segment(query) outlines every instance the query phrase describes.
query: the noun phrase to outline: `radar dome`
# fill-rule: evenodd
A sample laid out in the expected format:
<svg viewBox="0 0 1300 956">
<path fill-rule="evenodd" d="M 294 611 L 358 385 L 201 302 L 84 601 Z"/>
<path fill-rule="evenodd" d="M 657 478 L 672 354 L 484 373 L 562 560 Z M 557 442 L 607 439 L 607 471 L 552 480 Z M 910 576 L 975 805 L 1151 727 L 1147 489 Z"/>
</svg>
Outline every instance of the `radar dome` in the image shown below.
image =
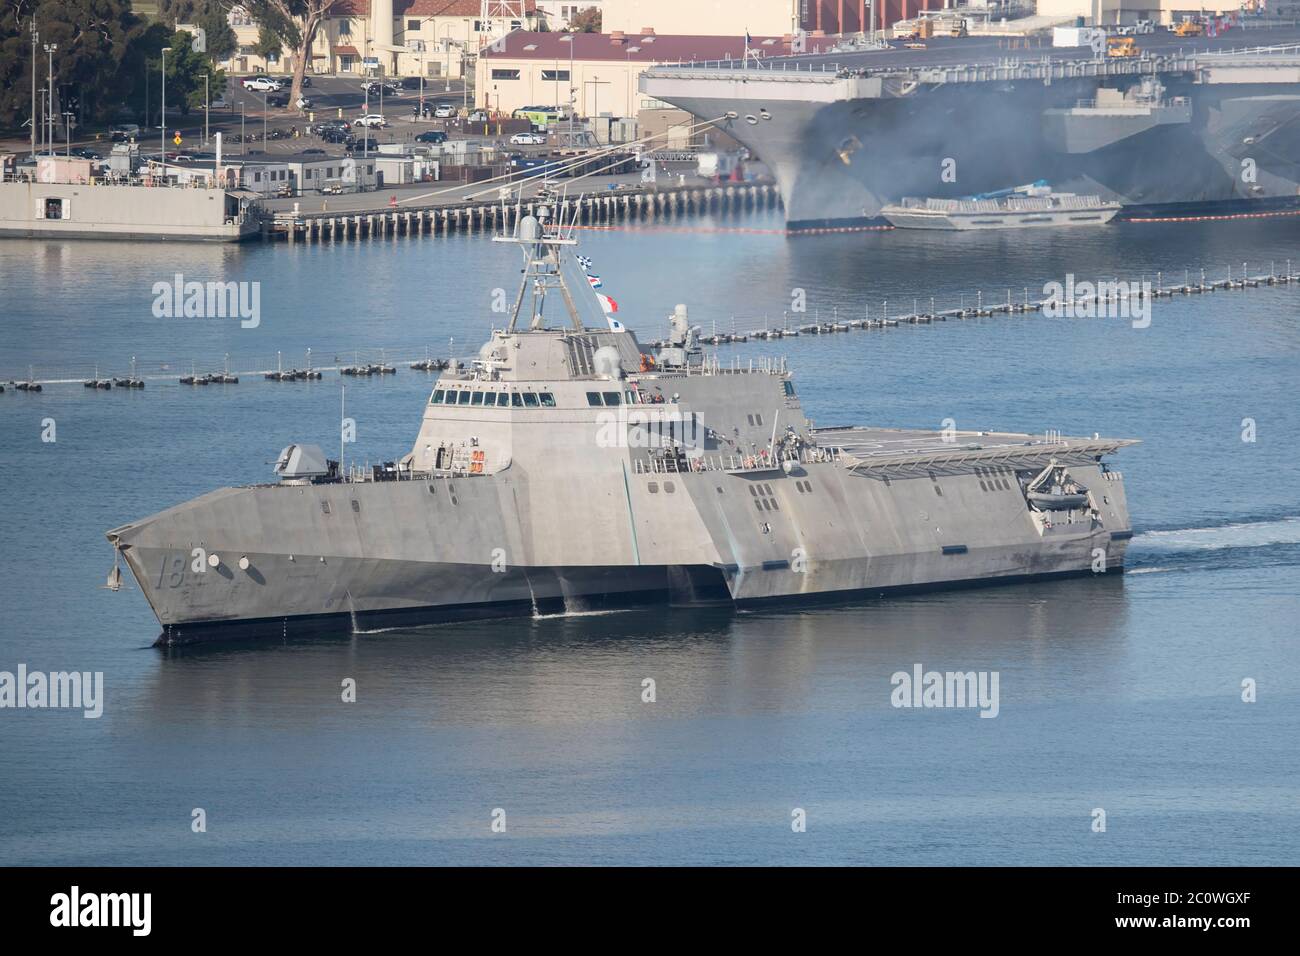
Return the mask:
<svg viewBox="0 0 1300 956">
<path fill-rule="evenodd" d="M 597 374 L 611 378 L 622 378 L 622 370 L 620 354 L 618 350 L 611 346 L 602 346 L 594 352 L 593 363 Z"/>
</svg>

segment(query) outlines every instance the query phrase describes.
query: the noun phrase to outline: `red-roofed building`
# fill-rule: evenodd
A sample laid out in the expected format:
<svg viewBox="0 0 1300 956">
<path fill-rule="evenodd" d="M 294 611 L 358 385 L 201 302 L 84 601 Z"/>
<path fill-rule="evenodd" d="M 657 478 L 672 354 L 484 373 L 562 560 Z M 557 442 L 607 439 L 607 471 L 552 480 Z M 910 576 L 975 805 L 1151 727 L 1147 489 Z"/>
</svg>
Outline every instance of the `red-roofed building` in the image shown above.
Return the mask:
<svg viewBox="0 0 1300 956">
<path fill-rule="evenodd" d="M 633 34 L 584 34 L 516 31 L 480 54 L 476 75 L 476 104 L 508 114 L 524 106 L 573 108 L 579 116 L 637 117 L 642 110 L 667 107 L 637 92 L 639 73 L 653 64 L 743 59 L 747 47 L 744 35 L 724 36 Z M 765 57 L 788 55 L 791 51 L 791 37 L 787 36 L 752 36 L 748 46 L 752 56 Z M 806 37 L 806 52 L 817 52 L 835 42 L 829 37 Z"/>
</svg>

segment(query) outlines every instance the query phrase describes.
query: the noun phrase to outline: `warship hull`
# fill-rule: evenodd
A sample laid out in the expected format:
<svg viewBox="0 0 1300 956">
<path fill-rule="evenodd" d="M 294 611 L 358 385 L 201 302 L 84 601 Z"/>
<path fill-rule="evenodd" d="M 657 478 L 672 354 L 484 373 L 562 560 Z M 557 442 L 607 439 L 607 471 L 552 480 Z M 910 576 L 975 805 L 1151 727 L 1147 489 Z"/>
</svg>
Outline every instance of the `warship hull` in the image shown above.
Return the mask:
<svg viewBox="0 0 1300 956">
<path fill-rule="evenodd" d="M 846 451 L 835 460 L 802 464 L 795 468 L 637 473 L 634 457 L 594 450 L 592 459 L 614 455 L 615 468 L 593 468 L 578 488 L 556 476 L 505 470 L 489 475 L 223 489 L 109 533 L 162 625 L 160 644 L 315 635 L 484 618 L 594 611 L 653 603 L 750 605 L 854 598 L 936 588 L 982 586 L 1058 576 L 1121 571 L 1130 530 L 1121 474 L 1102 470 L 1095 453 L 1048 445 L 1026 448 L 1021 441 L 1014 463 L 934 465 L 918 476 L 897 461 L 876 467 Z M 1069 472 L 1094 491 L 1095 517 L 1047 519 L 1028 507 L 1018 473 L 1025 477 L 1054 459 L 1074 461 Z M 938 432 L 853 432 L 853 441 L 880 445 L 944 446 Z"/>
</svg>

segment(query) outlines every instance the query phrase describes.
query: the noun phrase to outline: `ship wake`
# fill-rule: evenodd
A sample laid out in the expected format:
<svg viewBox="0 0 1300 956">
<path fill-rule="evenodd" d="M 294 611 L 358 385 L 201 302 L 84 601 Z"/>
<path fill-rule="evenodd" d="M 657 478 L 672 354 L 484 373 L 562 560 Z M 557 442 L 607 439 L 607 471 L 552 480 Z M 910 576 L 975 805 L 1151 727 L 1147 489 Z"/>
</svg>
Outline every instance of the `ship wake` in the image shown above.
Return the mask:
<svg viewBox="0 0 1300 956">
<path fill-rule="evenodd" d="M 1208 569 L 1300 566 L 1300 515 L 1289 515 L 1276 518 L 1198 527 L 1151 530 L 1139 533 L 1133 539 L 1128 552 L 1128 572 L 1135 574 Z"/>
</svg>

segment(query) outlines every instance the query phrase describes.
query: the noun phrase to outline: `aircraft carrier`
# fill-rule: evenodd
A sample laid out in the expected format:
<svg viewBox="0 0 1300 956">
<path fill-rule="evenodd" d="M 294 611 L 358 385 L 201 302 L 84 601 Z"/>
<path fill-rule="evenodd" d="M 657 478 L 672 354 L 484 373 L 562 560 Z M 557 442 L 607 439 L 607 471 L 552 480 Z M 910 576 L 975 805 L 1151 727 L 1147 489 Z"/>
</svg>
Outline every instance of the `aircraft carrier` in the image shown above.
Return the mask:
<svg viewBox="0 0 1300 956">
<path fill-rule="evenodd" d="M 706 354 L 682 304 L 671 314 L 666 342 L 651 350 L 604 312 L 574 250 L 573 228 L 555 222 L 544 204 L 501 240 L 522 246 L 525 266 L 512 315 L 472 360 L 443 371 L 431 390 L 413 448 L 395 461 L 364 469 L 327 458 L 319 445 L 294 442 L 283 449 L 275 467 L 277 481 L 219 490 L 107 532 L 116 556 L 108 587 L 121 588 L 124 560 L 163 627 L 160 643 L 327 633 L 459 619 L 587 610 L 652 602 L 749 604 L 850 596 L 1120 571 L 1131 531 L 1122 475 L 1104 460 L 1130 440 L 980 431 L 913 431 L 874 427 L 817 428 L 805 415 L 791 372 L 779 361 L 724 365 Z M 543 311 L 547 299 L 561 302 L 566 320 L 550 325 Z"/>
<path fill-rule="evenodd" d="M 1209 216 L 1296 214 L 1300 209 L 1300 29 L 1290 26 L 1232 28 L 1214 37 L 1179 37 L 1165 30 L 1137 37 L 1139 56 L 1113 58 L 1086 48 L 1009 48 L 1007 39 L 972 37 L 930 39 L 918 50 L 896 42 L 887 48 L 660 67 L 642 73 L 640 90 L 721 126 L 772 170 L 782 192 L 789 230 L 887 226 L 880 209 L 909 195 L 953 199 L 1044 179 L 1059 191 L 1094 196 L 1124 204 L 1119 220 L 1157 220 Z"/>
</svg>

